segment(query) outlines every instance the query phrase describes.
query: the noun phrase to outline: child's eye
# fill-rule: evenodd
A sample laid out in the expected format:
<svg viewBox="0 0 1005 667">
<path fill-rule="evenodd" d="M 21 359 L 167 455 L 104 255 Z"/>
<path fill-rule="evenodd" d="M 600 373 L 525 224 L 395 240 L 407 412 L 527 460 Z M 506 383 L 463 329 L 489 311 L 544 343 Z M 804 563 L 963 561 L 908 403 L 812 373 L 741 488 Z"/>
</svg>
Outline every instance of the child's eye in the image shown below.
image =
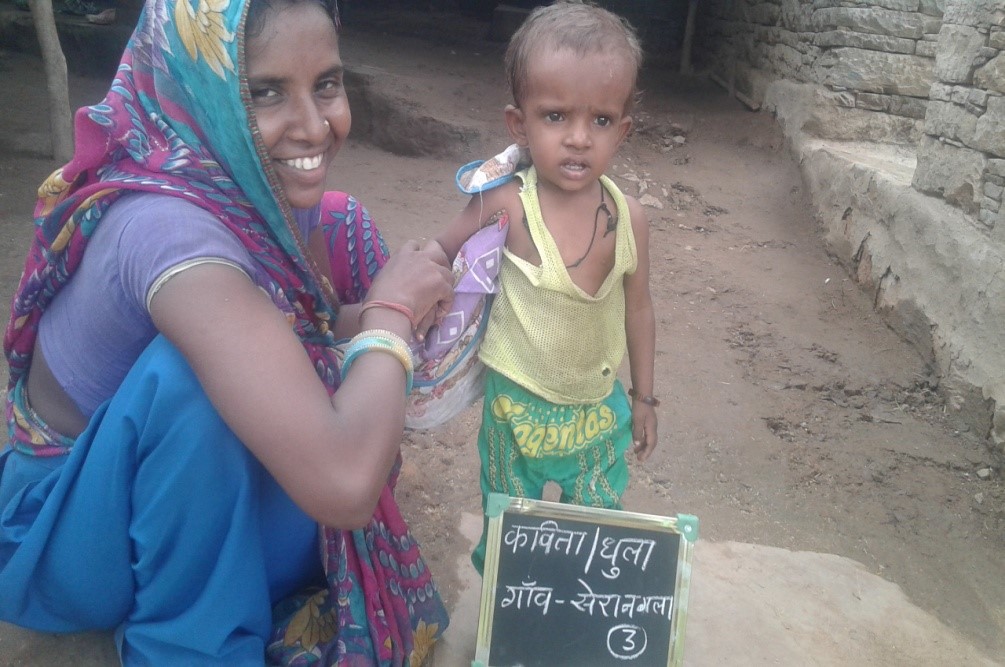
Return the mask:
<svg viewBox="0 0 1005 667">
<path fill-rule="evenodd" d="M 603 128 L 611 125 L 612 121 L 611 117 L 599 116 L 595 121 L 598 126 Z"/>
<path fill-rule="evenodd" d="M 550 122 L 561 122 L 564 118 L 563 114 L 559 112 L 549 112 L 546 116 L 546 120 Z"/>
</svg>

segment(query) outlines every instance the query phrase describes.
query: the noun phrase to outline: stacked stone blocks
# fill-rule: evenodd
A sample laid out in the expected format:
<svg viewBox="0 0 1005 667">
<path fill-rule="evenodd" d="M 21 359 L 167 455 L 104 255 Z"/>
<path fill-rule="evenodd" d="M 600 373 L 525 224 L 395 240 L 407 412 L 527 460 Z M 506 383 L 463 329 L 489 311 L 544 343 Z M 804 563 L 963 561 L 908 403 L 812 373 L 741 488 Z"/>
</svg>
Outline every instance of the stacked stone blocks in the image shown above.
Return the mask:
<svg viewBox="0 0 1005 667">
<path fill-rule="evenodd" d="M 1005 240 L 1005 210 L 1002 206 L 1002 193 L 1005 186 L 1005 3 L 1000 0 L 950 0 L 947 5 L 939 37 L 929 111 L 925 123 L 925 135 L 918 147 L 918 163 L 913 184 L 920 191 L 942 197 L 977 219 L 985 231 L 999 240 Z"/>
<path fill-rule="evenodd" d="M 711 69 L 749 98 L 759 98 L 758 79 L 751 72 L 761 73 L 761 80 L 784 79 L 821 86 L 827 92 L 818 98 L 848 112 L 846 122 L 820 128 L 826 138 L 852 140 L 865 138 L 909 145 L 917 148 L 918 165 L 913 184 L 919 191 L 943 198 L 978 221 L 985 233 L 1005 241 L 1005 208 L 1002 204 L 1005 176 L 1002 161 L 1005 157 L 1005 0 L 711 0 L 703 6 L 702 27 L 705 43 L 713 46 Z"/>
<path fill-rule="evenodd" d="M 832 99 L 842 107 L 921 121 L 924 117 L 935 64 L 936 46 L 942 22 L 942 0 L 710 0 L 703 8 L 703 30 L 707 45 L 717 45 L 712 68 L 726 74 L 742 90 L 745 82 L 736 80 L 737 68 L 751 67 L 779 78 L 822 85 L 837 93 Z M 916 142 L 920 127 L 907 140 Z M 757 97 L 757 90 L 745 90 L 746 94 Z"/>
<path fill-rule="evenodd" d="M 938 368 L 949 403 L 982 431 L 986 429 L 1005 466 L 1005 262 L 1005 0 L 701 0 L 696 43 L 707 49 L 700 64 L 744 103 L 772 108 L 792 140 L 828 240 L 865 289 L 875 290 L 877 309 Z M 832 142 L 853 142 L 838 148 Z"/>
</svg>

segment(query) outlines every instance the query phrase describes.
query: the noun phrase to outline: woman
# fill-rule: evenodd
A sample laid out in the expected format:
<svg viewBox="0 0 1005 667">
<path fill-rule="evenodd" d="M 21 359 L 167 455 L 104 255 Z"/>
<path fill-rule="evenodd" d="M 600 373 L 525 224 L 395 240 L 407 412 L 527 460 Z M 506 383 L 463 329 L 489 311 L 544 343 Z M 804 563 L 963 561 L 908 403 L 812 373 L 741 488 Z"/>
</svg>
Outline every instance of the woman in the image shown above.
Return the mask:
<svg viewBox="0 0 1005 667">
<path fill-rule="evenodd" d="M 324 191 L 326 173 L 351 127 L 333 6 L 307 0 L 149 0 L 105 101 L 77 112 L 75 158 L 43 183 L 36 211 L 37 230 L 15 298 L 4 342 L 11 371 L 7 409 L 10 443 L 0 462 L 0 620 L 51 632 L 114 627 L 123 664 L 262 664 L 268 646 L 269 661 L 338 664 L 417 664 L 447 623 L 442 605 L 391 494 L 412 368 L 403 340 L 426 330 L 451 299 L 451 276 L 444 257 L 410 242 L 390 259 L 367 213 L 351 196 Z M 357 334 L 340 364 L 334 341 Z M 319 593 L 287 597 L 319 583 Z"/>
</svg>

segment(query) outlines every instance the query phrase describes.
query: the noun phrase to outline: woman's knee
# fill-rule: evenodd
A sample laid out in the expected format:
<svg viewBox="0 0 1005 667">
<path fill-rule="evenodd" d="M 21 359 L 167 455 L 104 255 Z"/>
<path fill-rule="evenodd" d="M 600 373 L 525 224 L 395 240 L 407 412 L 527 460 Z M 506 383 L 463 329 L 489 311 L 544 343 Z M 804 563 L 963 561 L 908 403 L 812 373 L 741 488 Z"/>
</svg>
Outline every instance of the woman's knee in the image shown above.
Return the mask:
<svg viewBox="0 0 1005 667">
<path fill-rule="evenodd" d="M 157 336 L 141 356 L 127 376 L 112 402 L 110 410 L 117 409 L 136 422 L 140 440 L 171 441 L 172 456 L 181 462 L 192 457 L 202 458 L 225 456 L 243 462 L 251 456 L 225 422 L 205 392 L 198 378 L 180 351 L 162 336 Z"/>
</svg>

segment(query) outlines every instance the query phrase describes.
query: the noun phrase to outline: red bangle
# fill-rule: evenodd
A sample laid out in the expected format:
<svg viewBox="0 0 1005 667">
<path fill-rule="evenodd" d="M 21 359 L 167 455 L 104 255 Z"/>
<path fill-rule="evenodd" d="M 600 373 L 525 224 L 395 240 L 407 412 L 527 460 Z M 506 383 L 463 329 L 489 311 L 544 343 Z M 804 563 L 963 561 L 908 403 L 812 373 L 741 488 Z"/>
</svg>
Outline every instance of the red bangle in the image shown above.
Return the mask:
<svg viewBox="0 0 1005 667">
<path fill-rule="evenodd" d="M 633 387 L 627 392 L 633 399 L 638 400 L 650 406 L 657 407 L 660 405 L 660 400 L 651 395 L 645 395 L 639 394 Z"/>
<path fill-rule="evenodd" d="M 367 310 L 371 308 L 386 308 L 405 315 L 408 319 L 413 329 L 417 326 L 415 316 L 411 309 L 405 305 L 393 302 L 381 300 L 371 300 L 363 303 L 360 312 L 360 317 Z"/>
</svg>

